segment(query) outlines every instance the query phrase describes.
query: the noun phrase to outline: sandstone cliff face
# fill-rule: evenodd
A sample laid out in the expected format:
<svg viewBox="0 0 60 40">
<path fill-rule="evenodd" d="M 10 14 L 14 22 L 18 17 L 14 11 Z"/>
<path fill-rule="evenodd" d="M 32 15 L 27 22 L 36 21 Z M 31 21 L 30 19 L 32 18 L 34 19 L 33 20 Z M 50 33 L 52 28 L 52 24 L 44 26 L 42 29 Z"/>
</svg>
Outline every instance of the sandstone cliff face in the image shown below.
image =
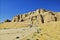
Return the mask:
<svg viewBox="0 0 60 40">
<path fill-rule="evenodd" d="M 0 40 L 60 40 L 60 12 L 52 12 L 48 10 L 40 9 L 37 10 L 32 12 L 28 12 L 28 13 L 15 16 L 14 16 L 12 20 L 7 20 L 9 19 L 5 20 L 5 22 L 1 23 L 0 24 Z"/>
<path fill-rule="evenodd" d="M 6 21 L 0 24 L 0 28 L 14 28 L 27 27 L 30 25 L 30 26 L 33 25 L 31 26 L 36 26 L 47 23 L 60 21 L 60 12 L 53 12 L 48 10 L 42 9 L 37 9 L 36 11 L 30 12 L 23 14 L 14 16 L 12 20 L 7 20 L 9 19 L 5 20 Z"/>
<path fill-rule="evenodd" d="M 60 20 L 60 13 L 56 13 L 43 9 L 38 9 L 38 10 L 24 14 L 18 15 L 13 17 L 12 22 L 29 22 L 34 23 L 35 22 L 44 23 L 53 21 L 57 21 Z"/>
</svg>

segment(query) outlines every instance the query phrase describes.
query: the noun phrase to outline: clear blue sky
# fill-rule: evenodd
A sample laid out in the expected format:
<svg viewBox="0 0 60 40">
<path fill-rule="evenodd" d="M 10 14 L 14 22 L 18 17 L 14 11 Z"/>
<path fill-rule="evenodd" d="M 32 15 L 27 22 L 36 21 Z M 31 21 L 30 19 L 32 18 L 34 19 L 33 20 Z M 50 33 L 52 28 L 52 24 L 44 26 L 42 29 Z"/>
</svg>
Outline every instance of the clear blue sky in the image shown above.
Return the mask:
<svg viewBox="0 0 60 40">
<path fill-rule="evenodd" d="M 0 22 L 4 21 L 6 19 L 12 19 L 12 17 L 18 14 L 25 13 L 36 10 L 37 9 L 41 9 L 42 8 L 50 10 L 57 12 L 60 12 L 60 0 L 0 0 Z"/>
</svg>

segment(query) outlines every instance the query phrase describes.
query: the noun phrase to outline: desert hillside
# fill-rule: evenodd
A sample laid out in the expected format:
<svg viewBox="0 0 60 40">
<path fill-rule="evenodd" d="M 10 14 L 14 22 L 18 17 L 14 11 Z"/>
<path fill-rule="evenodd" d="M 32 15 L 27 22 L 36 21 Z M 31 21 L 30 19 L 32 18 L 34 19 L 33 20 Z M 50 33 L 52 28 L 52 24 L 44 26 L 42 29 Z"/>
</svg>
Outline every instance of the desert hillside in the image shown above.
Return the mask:
<svg viewBox="0 0 60 40">
<path fill-rule="evenodd" d="M 48 10 L 42 9 L 38 9 L 35 11 L 30 12 L 23 14 L 17 15 L 12 18 L 12 20 L 8 20 L 8 19 L 4 21 L 6 22 L 0 23 L 0 28 L 14 28 L 27 27 L 29 25 L 35 25 L 39 26 L 37 25 L 47 23 L 51 22 L 55 22 L 60 21 L 60 12 L 53 12 Z"/>
<path fill-rule="evenodd" d="M 7 20 L 9 19 L 6 20 L 2 23 L 0 23 L 0 40 L 60 40 L 60 12 L 54 12 L 49 10 L 41 9 L 37 9 L 37 10 L 23 14 L 17 15 L 12 18 L 12 20 Z"/>
</svg>

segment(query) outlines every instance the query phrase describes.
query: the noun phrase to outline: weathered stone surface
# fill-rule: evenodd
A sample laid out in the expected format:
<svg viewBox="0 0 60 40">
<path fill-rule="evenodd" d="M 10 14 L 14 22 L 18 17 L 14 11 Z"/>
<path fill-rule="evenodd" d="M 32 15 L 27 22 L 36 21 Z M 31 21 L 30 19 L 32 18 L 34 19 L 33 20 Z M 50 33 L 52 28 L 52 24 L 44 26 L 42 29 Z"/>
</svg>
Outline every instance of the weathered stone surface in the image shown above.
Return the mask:
<svg viewBox="0 0 60 40">
<path fill-rule="evenodd" d="M 56 14 L 55 12 L 55 16 L 57 19 L 58 22 L 60 19 L 60 12 L 57 12 Z"/>
<path fill-rule="evenodd" d="M 37 10 L 32 12 L 28 12 L 28 13 L 14 16 L 12 20 L 11 19 L 11 23 L 9 20 L 4 21 L 6 22 L 0 23 L 0 40 L 60 40 L 60 12 L 52 12 L 48 10 L 43 9 L 39 9 Z"/>
<path fill-rule="evenodd" d="M 60 20 L 60 12 L 53 12 L 48 10 L 42 9 L 38 9 L 35 11 L 26 13 L 19 15 L 13 17 L 12 22 L 18 22 L 22 23 L 20 22 L 24 23 L 22 24 L 27 23 L 28 26 L 28 23 L 35 25 L 39 26 L 37 25 L 39 24 L 52 22 L 54 21 L 55 22 Z"/>
<path fill-rule="evenodd" d="M 42 9 L 37 9 L 36 11 L 30 12 L 28 13 L 15 16 L 13 18 L 12 22 L 25 22 L 23 21 L 30 22 L 28 21 L 29 19 L 31 23 L 32 22 L 35 20 L 36 21 L 40 23 L 44 23 L 47 22 L 60 20 L 60 14 L 59 16 L 60 13 L 55 13 L 48 10 Z M 38 20 L 39 21 L 37 21 L 37 20 Z"/>
<path fill-rule="evenodd" d="M 54 15 L 51 15 L 54 13 L 50 12 L 46 12 L 41 16 L 43 16 L 44 22 L 56 21 L 55 20 Z"/>
</svg>

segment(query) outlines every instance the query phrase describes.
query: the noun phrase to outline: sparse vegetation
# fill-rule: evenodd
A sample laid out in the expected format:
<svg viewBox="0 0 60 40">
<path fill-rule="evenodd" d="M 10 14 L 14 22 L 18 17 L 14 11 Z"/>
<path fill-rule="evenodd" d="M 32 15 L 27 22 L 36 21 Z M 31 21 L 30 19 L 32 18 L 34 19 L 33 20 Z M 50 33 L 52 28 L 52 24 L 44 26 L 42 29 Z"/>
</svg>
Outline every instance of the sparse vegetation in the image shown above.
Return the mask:
<svg viewBox="0 0 60 40">
<path fill-rule="evenodd" d="M 5 22 L 11 22 L 11 20 L 6 19 Z"/>
<path fill-rule="evenodd" d="M 19 37 L 16 37 L 16 39 L 19 39 Z"/>
</svg>

